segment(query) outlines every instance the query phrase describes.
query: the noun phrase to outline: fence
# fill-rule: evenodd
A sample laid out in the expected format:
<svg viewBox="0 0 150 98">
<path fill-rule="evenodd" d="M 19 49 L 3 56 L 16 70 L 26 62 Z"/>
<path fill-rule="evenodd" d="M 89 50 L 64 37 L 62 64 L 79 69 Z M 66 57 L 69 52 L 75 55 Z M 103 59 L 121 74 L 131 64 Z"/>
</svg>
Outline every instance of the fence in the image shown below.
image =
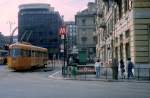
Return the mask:
<svg viewBox="0 0 150 98">
<path fill-rule="evenodd" d="M 121 80 L 125 79 L 124 80 L 128 79 L 128 78 L 127 75 L 128 74 L 127 71 L 125 72 L 124 73 L 125 78 L 124 79 L 121 73 L 120 69 L 116 70 L 114 68 L 110 67 L 101 67 L 100 70 L 100 77 L 98 78 L 97 79 L 96 74 L 94 66 L 68 66 L 70 67 L 66 67 L 62 69 L 63 73 L 63 76 L 66 78 L 71 79 L 86 80 L 102 80 L 100 79 L 107 80 Z M 133 71 L 133 75 L 134 77 L 129 78 L 129 79 L 134 80 L 150 80 L 150 68 L 135 68 L 131 71 Z M 116 76 L 118 77 L 115 77 Z"/>
<path fill-rule="evenodd" d="M 134 71 L 134 76 L 135 76 L 137 80 L 150 80 L 150 68 L 135 68 Z"/>
</svg>

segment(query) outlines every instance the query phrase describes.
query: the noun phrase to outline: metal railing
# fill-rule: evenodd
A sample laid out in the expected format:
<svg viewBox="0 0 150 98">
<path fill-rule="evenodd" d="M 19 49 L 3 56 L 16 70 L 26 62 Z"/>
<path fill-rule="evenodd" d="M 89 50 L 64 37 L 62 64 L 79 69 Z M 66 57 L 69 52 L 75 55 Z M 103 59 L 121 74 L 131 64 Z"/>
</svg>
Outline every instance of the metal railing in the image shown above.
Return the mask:
<svg viewBox="0 0 150 98">
<path fill-rule="evenodd" d="M 62 68 L 62 75 L 66 78 L 70 79 L 85 80 L 146 80 L 150 81 L 150 68 L 135 68 L 131 71 L 133 72 L 133 77 L 129 77 L 128 79 L 128 74 L 127 70 L 122 74 L 121 75 L 121 70 L 118 68 L 117 70 L 111 67 L 100 67 L 100 77 L 97 78 L 96 75 L 95 69 L 93 65 L 93 67 L 89 66 L 91 67 L 87 66 L 83 66 L 82 68 L 79 68 L 75 66 L 70 66 L 68 67 Z"/>
<path fill-rule="evenodd" d="M 134 71 L 134 75 L 137 80 L 150 80 L 150 68 L 135 68 Z"/>
</svg>

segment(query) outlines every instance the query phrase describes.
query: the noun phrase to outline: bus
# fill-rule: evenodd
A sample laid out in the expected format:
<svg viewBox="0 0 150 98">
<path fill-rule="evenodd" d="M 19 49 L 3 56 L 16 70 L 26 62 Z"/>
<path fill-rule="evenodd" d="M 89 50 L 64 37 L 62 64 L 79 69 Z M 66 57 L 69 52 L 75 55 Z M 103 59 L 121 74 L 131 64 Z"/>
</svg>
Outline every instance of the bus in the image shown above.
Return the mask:
<svg viewBox="0 0 150 98">
<path fill-rule="evenodd" d="M 8 68 L 12 69 L 17 71 L 28 70 L 35 68 L 41 67 L 45 67 L 46 63 L 47 65 L 48 55 L 48 49 L 36 46 L 33 45 L 28 43 L 25 43 L 21 42 L 23 43 L 18 42 L 18 43 L 13 44 L 9 46 L 9 52 L 10 52 L 7 61 L 8 59 L 7 65 L 8 63 Z"/>
<path fill-rule="evenodd" d="M 5 65 L 7 62 L 8 51 L 6 50 L 0 50 L 0 65 Z"/>
</svg>

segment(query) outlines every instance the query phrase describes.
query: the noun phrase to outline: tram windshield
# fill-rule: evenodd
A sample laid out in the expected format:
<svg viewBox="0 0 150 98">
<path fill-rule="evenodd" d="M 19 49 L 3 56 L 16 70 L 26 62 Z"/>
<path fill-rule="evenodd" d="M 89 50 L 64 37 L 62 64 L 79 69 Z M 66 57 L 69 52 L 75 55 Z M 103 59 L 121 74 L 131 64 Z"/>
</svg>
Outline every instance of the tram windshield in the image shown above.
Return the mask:
<svg viewBox="0 0 150 98">
<path fill-rule="evenodd" d="M 20 49 L 11 49 L 10 52 L 10 56 L 15 57 L 20 56 Z"/>
<path fill-rule="evenodd" d="M 8 51 L 4 50 L 0 50 L 0 57 L 4 57 L 8 55 Z"/>
</svg>

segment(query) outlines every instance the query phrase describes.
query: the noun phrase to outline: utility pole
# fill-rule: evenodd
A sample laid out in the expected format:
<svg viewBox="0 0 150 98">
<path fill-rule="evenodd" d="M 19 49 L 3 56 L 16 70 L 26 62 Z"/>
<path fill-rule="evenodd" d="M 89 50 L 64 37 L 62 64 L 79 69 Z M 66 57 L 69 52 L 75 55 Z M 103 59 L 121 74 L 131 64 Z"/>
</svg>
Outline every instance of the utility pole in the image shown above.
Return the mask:
<svg viewBox="0 0 150 98">
<path fill-rule="evenodd" d="M 10 34 L 12 30 L 12 25 L 16 23 L 15 22 L 9 21 L 6 23 L 9 24 L 9 30 Z"/>
<path fill-rule="evenodd" d="M 19 27 L 15 27 L 12 31 L 10 35 L 10 43 L 9 43 L 10 45 L 13 41 L 13 36 L 15 32 L 18 28 Z"/>
<path fill-rule="evenodd" d="M 66 63 L 67 58 L 66 60 L 67 56 L 67 51 L 66 47 L 67 49 L 66 44 L 66 40 L 67 42 L 66 37 L 66 28 L 67 27 L 63 26 L 60 28 L 60 32 L 59 32 L 61 36 L 61 39 L 63 43 L 61 45 L 61 52 L 63 52 L 64 58 L 64 63 L 62 69 L 62 74 L 65 75 L 66 75 L 67 68 Z"/>
<path fill-rule="evenodd" d="M 12 39 L 13 36 L 11 35 L 15 32 L 14 29 L 12 33 L 12 25 L 16 23 L 15 22 L 9 21 L 6 23 L 9 24 L 9 28 L 10 38 L 10 43 L 8 44 L 11 44 L 13 37 Z"/>
</svg>

